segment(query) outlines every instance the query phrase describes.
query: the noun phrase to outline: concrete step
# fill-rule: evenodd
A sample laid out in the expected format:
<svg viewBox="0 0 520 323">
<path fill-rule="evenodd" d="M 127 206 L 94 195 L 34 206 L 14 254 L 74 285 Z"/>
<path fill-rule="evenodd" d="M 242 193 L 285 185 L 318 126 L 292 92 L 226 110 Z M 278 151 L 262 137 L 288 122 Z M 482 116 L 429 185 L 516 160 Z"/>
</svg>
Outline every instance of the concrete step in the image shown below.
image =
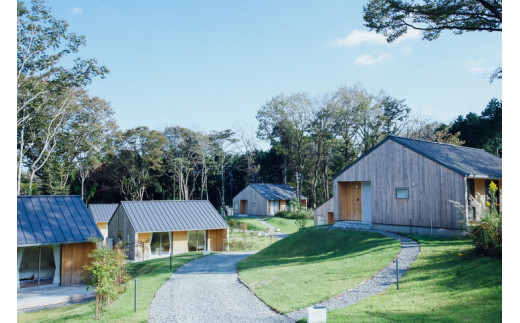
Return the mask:
<svg viewBox="0 0 520 323">
<path fill-rule="evenodd" d="M 372 229 L 372 225 L 368 223 L 366 223 L 355 221 L 338 221 L 332 226 L 335 228 L 347 229 L 358 230 L 368 230 Z"/>
</svg>

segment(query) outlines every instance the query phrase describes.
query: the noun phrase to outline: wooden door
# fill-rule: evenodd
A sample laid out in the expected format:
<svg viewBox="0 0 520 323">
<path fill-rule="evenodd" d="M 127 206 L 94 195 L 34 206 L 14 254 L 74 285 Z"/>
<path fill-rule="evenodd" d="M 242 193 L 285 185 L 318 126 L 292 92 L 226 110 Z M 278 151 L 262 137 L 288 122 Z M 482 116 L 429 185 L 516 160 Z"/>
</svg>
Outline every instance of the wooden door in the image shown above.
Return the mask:
<svg viewBox="0 0 520 323">
<path fill-rule="evenodd" d="M 340 214 L 339 215 L 339 220 L 356 221 L 362 221 L 362 195 L 361 182 L 338 182 L 339 210 Z"/>
<path fill-rule="evenodd" d="M 334 219 L 333 212 L 328 212 L 328 222 L 326 223 L 330 224 L 334 224 Z"/>
<path fill-rule="evenodd" d="M 247 200 L 240 200 L 240 214 L 247 214 Z"/>
</svg>

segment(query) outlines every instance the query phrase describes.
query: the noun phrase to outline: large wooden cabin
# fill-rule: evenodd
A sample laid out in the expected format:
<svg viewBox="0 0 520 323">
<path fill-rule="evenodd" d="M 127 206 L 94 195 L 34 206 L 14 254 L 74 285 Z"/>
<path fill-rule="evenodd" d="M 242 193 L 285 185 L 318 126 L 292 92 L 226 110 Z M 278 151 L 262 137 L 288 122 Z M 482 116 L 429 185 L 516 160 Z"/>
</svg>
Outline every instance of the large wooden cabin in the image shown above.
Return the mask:
<svg viewBox="0 0 520 323">
<path fill-rule="evenodd" d="M 489 184 L 493 180 L 501 190 L 502 182 L 502 159 L 483 150 L 447 144 L 430 142 L 393 136 L 388 137 L 344 169 L 334 178 L 333 221 L 353 221 L 371 224 L 374 229 L 410 233 L 459 234 L 465 221 L 478 219 L 480 215 L 478 209 L 472 206 L 469 201 L 472 196 L 486 195 Z"/>
</svg>

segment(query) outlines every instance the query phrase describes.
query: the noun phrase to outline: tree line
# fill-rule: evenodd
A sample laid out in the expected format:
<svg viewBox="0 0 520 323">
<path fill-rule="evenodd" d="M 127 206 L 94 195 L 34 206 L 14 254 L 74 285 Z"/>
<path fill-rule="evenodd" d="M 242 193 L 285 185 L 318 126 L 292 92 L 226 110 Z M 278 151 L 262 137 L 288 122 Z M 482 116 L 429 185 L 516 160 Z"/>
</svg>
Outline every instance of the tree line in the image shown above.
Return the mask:
<svg viewBox="0 0 520 323">
<path fill-rule="evenodd" d="M 178 126 L 168 127 L 161 131 L 142 126 L 119 131 L 111 105 L 103 99 L 89 95 L 85 87 L 97 77 L 105 77 L 110 71 L 93 60 L 76 57 L 80 47 L 86 43 L 84 38 L 68 31 L 67 23 L 52 17 L 42 1 L 33 0 L 29 6 L 18 0 L 17 94 L 17 194 L 80 194 L 86 203 L 114 203 L 123 200 L 173 199 L 177 200 L 208 199 L 218 208 L 231 204 L 232 197 L 250 183 L 289 183 L 309 199 L 309 206 L 314 207 L 332 197 L 332 177 L 388 135 L 394 135 L 482 148 L 501 157 L 501 101 L 493 98 L 480 116 L 474 113 L 459 117 L 447 125 L 425 117 L 413 115 L 405 100 L 394 98 L 385 92 L 371 93 L 359 86 L 345 86 L 315 98 L 304 92 L 275 95 L 257 110 L 258 129 L 255 133 L 232 129 L 204 132 Z M 270 143 L 269 150 L 258 149 L 260 139 Z"/>
</svg>

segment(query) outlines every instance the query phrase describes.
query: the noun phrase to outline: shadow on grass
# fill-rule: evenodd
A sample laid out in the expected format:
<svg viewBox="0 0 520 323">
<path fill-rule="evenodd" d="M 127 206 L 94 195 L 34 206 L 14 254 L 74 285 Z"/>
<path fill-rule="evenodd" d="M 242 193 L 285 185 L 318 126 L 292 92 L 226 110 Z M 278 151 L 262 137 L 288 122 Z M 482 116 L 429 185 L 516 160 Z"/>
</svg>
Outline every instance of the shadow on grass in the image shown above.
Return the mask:
<svg viewBox="0 0 520 323">
<path fill-rule="evenodd" d="M 441 322 L 461 322 L 465 321 L 470 322 L 502 322 L 502 316 L 500 311 L 494 311 L 484 307 L 479 308 L 478 304 L 468 304 L 461 300 L 449 305 L 441 306 L 432 304 L 414 312 L 410 311 L 391 312 L 383 311 L 368 311 L 360 313 L 356 312 L 351 314 L 347 311 L 340 314 L 332 313 L 327 315 L 327 322 L 354 322 L 359 321 L 382 322 L 430 322 L 434 321 Z"/>
<path fill-rule="evenodd" d="M 441 241 L 437 241 L 429 239 L 419 238 L 425 249 L 433 250 L 438 248 L 442 252 L 428 252 L 426 261 L 422 261 L 416 262 L 410 270 L 411 273 L 422 273 L 422 275 L 403 278 L 403 283 L 408 279 L 423 280 L 427 280 L 431 279 L 434 285 L 444 289 L 464 291 L 485 288 L 492 288 L 501 285 L 502 265 L 501 259 L 486 256 L 480 253 L 475 249 L 470 247 L 468 240 L 454 239 L 444 239 Z"/>
<path fill-rule="evenodd" d="M 299 231 L 277 242 L 254 255 L 247 258 L 239 263 L 239 269 L 240 271 L 267 266 L 285 265 L 320 262 L 341 258 L 359 257 L 360 256 L 385 249 L 391 248 L 395 240 L 376 233 L 357 231 L 329 230 L 322 230 L 315 228 L 308 228 Z"/>
</svg>

